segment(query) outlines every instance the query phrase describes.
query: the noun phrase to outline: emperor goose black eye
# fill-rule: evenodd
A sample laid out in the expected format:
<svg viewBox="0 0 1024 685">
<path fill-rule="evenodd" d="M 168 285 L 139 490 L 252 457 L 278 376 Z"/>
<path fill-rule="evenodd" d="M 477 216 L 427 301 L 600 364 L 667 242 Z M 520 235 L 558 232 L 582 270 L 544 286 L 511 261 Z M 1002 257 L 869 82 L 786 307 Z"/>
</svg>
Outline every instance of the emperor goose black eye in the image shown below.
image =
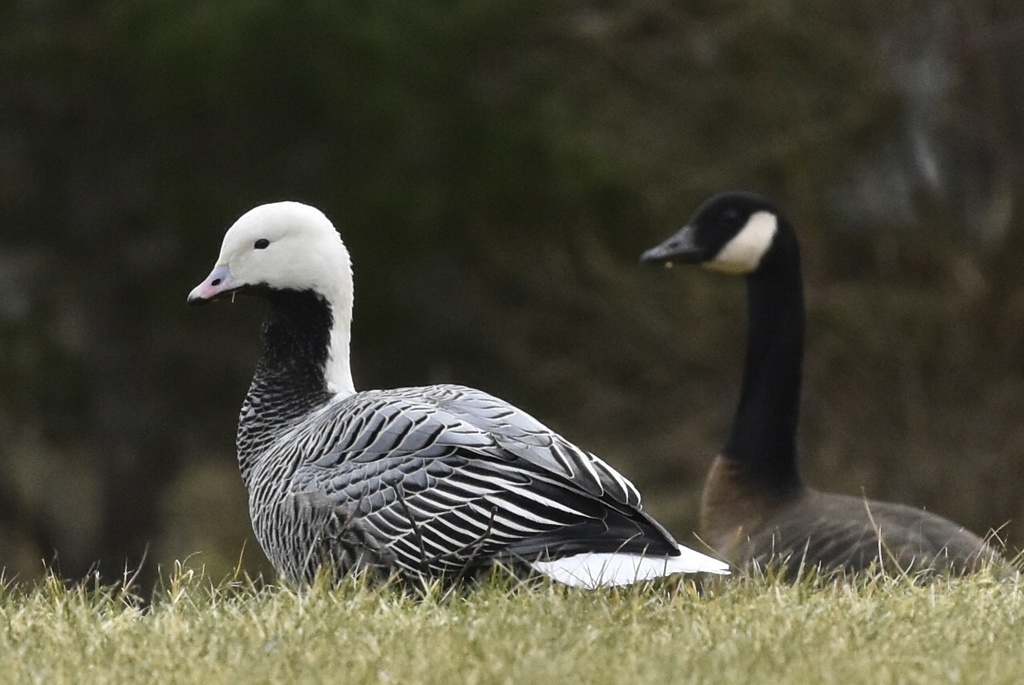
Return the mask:
<svg viewBox="0 0 1024 685">
<path fill-rule="evenodd" d="M 270 242 L 268 239 L 262 238 L 257 240 L 254 244 L 254 249 L 260 250 L 265 249 L 269 246 Z"/>
</svg>

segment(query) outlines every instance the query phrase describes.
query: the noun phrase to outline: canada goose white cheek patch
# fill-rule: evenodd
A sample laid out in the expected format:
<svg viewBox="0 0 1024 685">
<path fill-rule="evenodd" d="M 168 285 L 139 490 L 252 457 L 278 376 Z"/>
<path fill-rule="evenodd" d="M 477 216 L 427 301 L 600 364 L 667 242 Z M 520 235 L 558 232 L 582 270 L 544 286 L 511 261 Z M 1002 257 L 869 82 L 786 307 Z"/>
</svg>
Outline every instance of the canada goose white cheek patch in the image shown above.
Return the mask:
<svg viewBox="0 0 1024 685">
<path fill-rule="evenodd" d="M 768 211 L 760 211 L 751 215 L 744 227 L 722 248 L 714 259 L 706 263 L 706 267 L 713 270 L 736 274 L 750 273 L 756 270 L 761 260 L 770 247 L 777 231 L 777 217 Z"/>
</svg>

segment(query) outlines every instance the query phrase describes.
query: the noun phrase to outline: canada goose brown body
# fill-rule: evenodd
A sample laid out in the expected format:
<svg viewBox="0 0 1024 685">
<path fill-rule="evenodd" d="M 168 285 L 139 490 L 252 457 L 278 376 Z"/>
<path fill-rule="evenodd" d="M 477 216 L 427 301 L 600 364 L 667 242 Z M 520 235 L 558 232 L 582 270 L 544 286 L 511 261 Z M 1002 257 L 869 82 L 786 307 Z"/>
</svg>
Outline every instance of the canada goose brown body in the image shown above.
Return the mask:
<svg viewBox="0 0 1024 685">
<path fill-rule="evenodd" d="M 750 481 L 734 461 L 720 455 L 715 460 L 706 480 L 701 506 L 701 535 L 718 554 L 740 566 L 765 568 L 783 566 L 788 577 L 796 577 L 802 570 L 814 568 L 822 572 L 841 571 L 853 573 L 874 567 L 891 574 L 931 571 L 972 572 L 984 562 L 995 560 L 995 555 L 979 537 L 951 521 L 916 507 L 821 491 L 803 486 L 788 492 L 779 492 Z"/>
<path fill-rule="evenodd" d="M 805 316 L 798 241 L 789 221 L 767 200 L 751 193 L 725 193 L 705 202 L 681 231 L 643 254 L 642 261 L 653 264 L 697 263 L 711 269 L 745 276 L 748 290 L 748 340 L 741 396 L 729 439 L 708 473 L 702 498 L 701 536 L 715 551 L 740 567 L 782 566 L 791 578 L 803 569 L 852 572 L 875 568 L 890 574 L 929 572 L 967 573 L 978 569 L 985 562 L 1005 563 L 981 538 L 955 523 L 919 508 L 814 490 L 805 484 L 799 470 L 796 441 L 801 383 Z"/>
</svg>

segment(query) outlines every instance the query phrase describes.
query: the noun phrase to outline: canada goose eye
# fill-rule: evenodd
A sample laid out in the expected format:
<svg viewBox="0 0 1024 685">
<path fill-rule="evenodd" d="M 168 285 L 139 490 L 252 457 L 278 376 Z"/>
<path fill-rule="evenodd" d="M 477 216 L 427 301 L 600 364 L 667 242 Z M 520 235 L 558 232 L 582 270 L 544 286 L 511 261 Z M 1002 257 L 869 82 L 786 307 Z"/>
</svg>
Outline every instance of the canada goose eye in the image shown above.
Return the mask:
<svg viewBox="0 0 1024 685">
<path fill-rule="evenodd" d="M 739 224 L 740 216 L 738 211 L 734 208 L 728 208 L 723 212 L 722 220 L 724 224 L 730 227 L 735 227 Z"/>
<path fill-rule="evenodd" d="M 257 240 L 254 244 L 254 249 L 260 250 L 265 249 L 269 246 L 270 242 L 267 238 L 262 238 Z"/>
</svg>

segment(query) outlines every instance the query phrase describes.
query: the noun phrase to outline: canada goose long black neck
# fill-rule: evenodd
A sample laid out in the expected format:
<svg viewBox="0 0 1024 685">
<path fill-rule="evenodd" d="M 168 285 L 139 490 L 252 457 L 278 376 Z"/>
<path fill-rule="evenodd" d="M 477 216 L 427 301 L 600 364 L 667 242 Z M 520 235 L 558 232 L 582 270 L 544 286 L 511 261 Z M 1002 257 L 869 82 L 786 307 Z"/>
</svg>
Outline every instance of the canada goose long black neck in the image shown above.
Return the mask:
<svg viewBox="0 0 1024 685">
<path fill-rule="evenodd" d="M 303 417 L 329 400 L 332 395 L 328 388 L 325 372 L 328 358 L 333 317 L 330 304 L 321 296 L 311 291 L 296 291 L 285 290 L 269 292 L 270 310 L 263 326 L 264 353 L 258 364 L 243 408 L 239 426 L 239 458 L 247 457 L 272 437 L 272 429 Z"/>
<path fill-rule="evenodd" d="M 797 462 L 796 439 L 802 376 L 805 313 L 798 245 L 791 228 L 780 218 L 780 230 L 771 248 L 765 255 L 758 269 L 746 277 L 748 296 L 748 337 L 742 389 L 731 435 L 724 449 L 724 456 L 739 466 L 746 475 L 761 486 L 780 491 L 799 488 L 802 483 Z"/>
</svg>

